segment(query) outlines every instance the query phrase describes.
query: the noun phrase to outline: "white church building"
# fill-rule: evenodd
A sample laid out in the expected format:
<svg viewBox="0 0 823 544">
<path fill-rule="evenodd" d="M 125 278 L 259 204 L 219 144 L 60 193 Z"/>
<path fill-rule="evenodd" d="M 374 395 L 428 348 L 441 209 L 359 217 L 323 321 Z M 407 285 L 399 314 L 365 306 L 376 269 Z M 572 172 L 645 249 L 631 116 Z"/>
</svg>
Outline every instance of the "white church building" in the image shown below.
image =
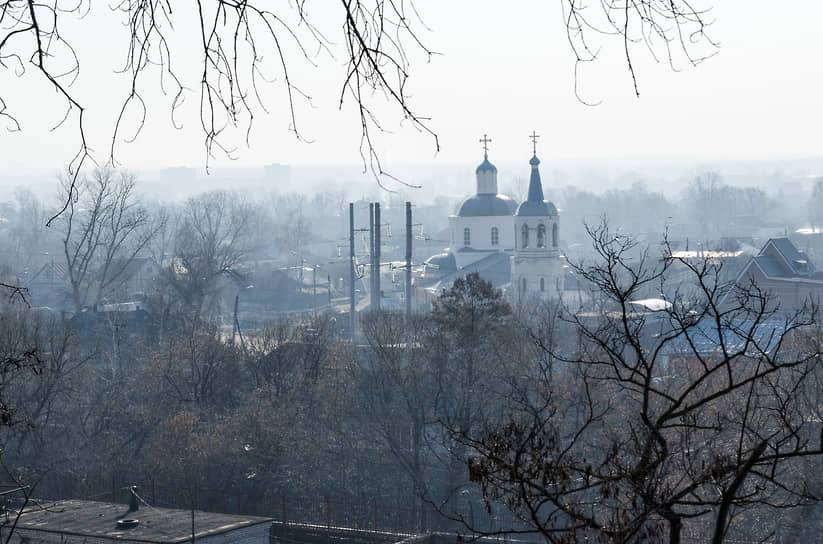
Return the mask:
<svg viewBox="0 0 823 544">
<path fill-rule="evenodd" d="M 476 169 L 476 194 L 467 197 L 460 205 L 456 214 L 449 217 L 450 237 L 450 252 L 455 258 L 457 276 L 477 270 L 481 276 L 494 276 L 498 283 L 504 276 L 509 280 L 505 286 L 515 304 L 530 298 L 558 298 L 563 291 L 563 268 L 559 245 L 559 216 L 556 207 L 544 198 L 536 149 L 529 163 L 531 168 L 528 198 L 518 206 L 514 200 L 498 193 L 497 169 L 488 159 L 487 139 L 484 135 L 484 160 Z M 507 270 L 496 270 L 507 265 Z M 532 134 L 535 143 L 538 135 Z"/>
<path fill-rule="evenodd" d="M 498 193 L 497 168 L 489 161 L 486 153 L 483 162 L 476 168 L 477 192 L 463 200 L 457 214 L 449 217 L 450 231 L 450 250 L 454 255 L 458 269 L 462 269 L 471 264 L 492 254 L 502 251 L 511 251 L 515 246 L 514 225 L 514 214 L 518 205 L 512 198 Z"/>
</svg>

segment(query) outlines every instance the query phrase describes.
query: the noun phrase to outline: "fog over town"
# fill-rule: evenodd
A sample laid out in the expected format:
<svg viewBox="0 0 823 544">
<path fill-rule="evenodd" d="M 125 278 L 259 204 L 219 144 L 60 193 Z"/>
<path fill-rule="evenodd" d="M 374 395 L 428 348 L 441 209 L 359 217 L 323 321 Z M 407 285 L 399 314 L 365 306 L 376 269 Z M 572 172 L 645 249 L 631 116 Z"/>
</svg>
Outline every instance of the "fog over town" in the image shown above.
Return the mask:
<svg viewBox="0 0 823 544">
<path fill-rule="evenodd" d="M 822 7 L 807 0 L 779 10 L 769 3 L 662 1 L 523 3 L 356 0 L 333 4 L 203 0 L 179 5 L 157 0 L 105 4 L 0 0 L 0 497 L 0 538 L 4 543 L 181 542 L 300 544 L 442 544 L 469 540 L 535 543 L 819 543 L 823 480 L 823 155 L 821 148 L 823 69 L 818 61 Z"/>
</svg>

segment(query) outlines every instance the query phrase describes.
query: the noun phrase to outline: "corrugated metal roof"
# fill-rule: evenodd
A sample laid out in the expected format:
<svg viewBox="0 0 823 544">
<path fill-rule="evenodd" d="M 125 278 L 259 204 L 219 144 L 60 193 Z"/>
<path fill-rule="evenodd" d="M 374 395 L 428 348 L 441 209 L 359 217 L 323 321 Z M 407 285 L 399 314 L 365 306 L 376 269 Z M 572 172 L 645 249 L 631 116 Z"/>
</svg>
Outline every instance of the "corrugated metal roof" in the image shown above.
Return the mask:
<svg viewBox="0 0 823 544">
<path fill-rule="evenodd" d="M 704 318 L 693 327 L 688 328 L 688 337 L 681 336 L 669 343 L 665 351 L 670 354 L 676 354 L 688 356 L 698 354 L 703 356 L 721 352 L 721 345 L 725 345 L 727 351 L 731 353 L 745 351 L 746 355 L 754 357 L 759 356 L 759 350 L 770 352 L 776 347 L 786 329 L 785 321 L 775 319 L 759 323 L 749 320 L 740 319 L 723 321 L 720 332 L 713 319 Z M 745 344 L 750 340 L 749 346 Z"/>
</svg>

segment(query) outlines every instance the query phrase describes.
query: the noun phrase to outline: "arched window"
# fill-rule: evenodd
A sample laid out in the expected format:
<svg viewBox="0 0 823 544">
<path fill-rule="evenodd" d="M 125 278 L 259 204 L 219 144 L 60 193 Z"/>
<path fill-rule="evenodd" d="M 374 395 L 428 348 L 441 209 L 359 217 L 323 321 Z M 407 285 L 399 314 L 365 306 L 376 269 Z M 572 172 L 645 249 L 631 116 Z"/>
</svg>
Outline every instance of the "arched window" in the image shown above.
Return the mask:
<svg viewBox="0 0 823 544">
<path fill-rule="evenodd" d="M 558 226 L 555 222 L 552 227 L 552 246 L 557 249 L 558 243 Z"/>
<path fill-rule="evenodd" d="M 522 292 L 526 293 L 527 284 L 525 276 L 521 281 L 521 286 Z"/>
<path fill-rule="evenodd" d="M 499 232 L 497 227 L 492 227 L 491 230 L 491 245 L 496 247 L 499 243 Z"/>
<path fill-rule="evenodd" d="M 523 223 L 521 230 L 521 247 L 526 249 L 529 245 L 529 229 L 527 225 Z"/>
<path fill-rule="evenodd" d="M 540 278 L 540 289 L 541 291 L 545 291 L 545 282 L 544 278 Z"/>
<path fill-rule="evenodd" d="M 470 247 L 471 245 L 471 236 L 470 229 L 468 228 L 464 228 L 463 233 L 464 243 L 464 247 Z"/>
<path fill-rule="evenodd" d="M 546 229 L 545 225 L 541 223 L 538 227 L 537 232 L 537 247 L 542 248 L 546 247 Z"/>
</svg>

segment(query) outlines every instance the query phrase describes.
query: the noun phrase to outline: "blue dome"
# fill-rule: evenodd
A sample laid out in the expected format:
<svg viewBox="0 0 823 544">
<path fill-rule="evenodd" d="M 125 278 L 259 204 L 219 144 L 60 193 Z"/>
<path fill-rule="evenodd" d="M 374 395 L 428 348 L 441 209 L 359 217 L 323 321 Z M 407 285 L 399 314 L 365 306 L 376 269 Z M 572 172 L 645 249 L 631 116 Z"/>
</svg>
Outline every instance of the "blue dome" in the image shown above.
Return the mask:
<svg viewBox="0 0 823 544">
<path fill-rule="evenodd" d="M 535 166 L 539 165 L 540 163 L 539 159 L 538 159 L 535 154 L 530 160 L 529 163 L 530 165 Z"/>
<path fill-rule="evenodd" d="M 475 173 L 478 173 L 486 171 L 497 172 L 497 168 L 489 161 L 487 155 L 481 164 L 477 168 Z"/>
<path fill-rule="evenodd" d="M 553 203 L 547 201 L 527 200 L 522 203 L 518 208 L 516 214 L 518 216 L 557 216 L 558 212 Z"/>
<path fill-rule="evenodd" d="M 462 202 L 457 216 L 464 217 L 493 216 L 512 216 L 517 208 L 516 202 L 512 199 L 506 196 L 497 194 L 480 194 L 469 197 Z"/>
</svg>

